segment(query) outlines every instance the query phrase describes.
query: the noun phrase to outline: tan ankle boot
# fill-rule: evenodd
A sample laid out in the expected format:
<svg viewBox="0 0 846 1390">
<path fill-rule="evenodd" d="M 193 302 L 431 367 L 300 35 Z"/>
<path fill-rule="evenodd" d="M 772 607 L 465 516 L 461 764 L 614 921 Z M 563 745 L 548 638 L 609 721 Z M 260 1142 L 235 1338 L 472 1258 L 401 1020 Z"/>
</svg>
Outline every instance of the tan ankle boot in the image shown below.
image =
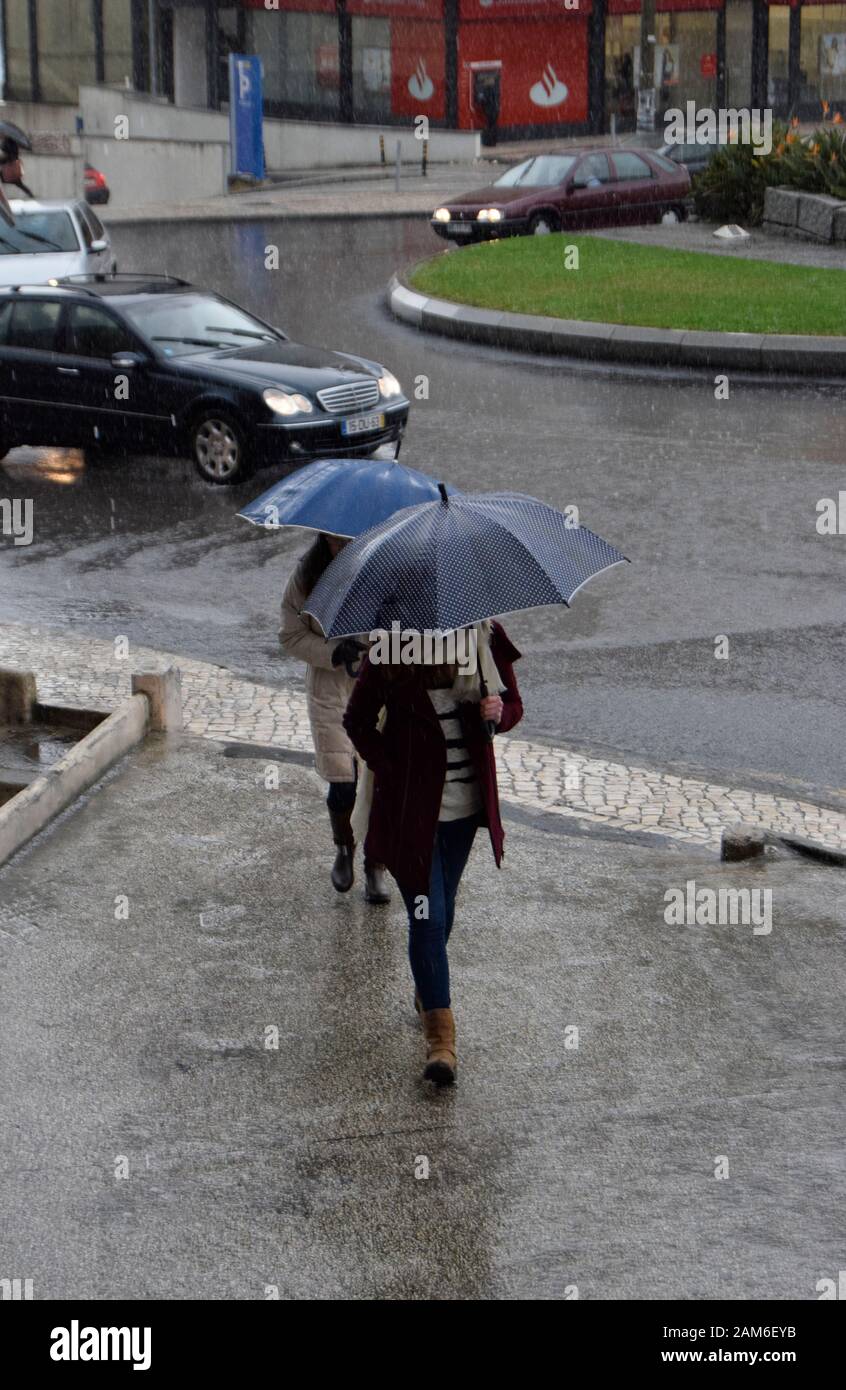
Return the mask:
<svg viewBox="0 0 846 1390">
<path fill-rule="evenodd" d="M 455 1039 L 455 1025 L 451 1008 L 439 1008 L 423 1012 L 422 1017 L 427 1053 L 427 1064 L 424 1071 L 424 1079 L 433 1081 L 440 1085 L 448 1085 L 454 1083 L 457 1066 L 457 1059 Z"/>
</svg>

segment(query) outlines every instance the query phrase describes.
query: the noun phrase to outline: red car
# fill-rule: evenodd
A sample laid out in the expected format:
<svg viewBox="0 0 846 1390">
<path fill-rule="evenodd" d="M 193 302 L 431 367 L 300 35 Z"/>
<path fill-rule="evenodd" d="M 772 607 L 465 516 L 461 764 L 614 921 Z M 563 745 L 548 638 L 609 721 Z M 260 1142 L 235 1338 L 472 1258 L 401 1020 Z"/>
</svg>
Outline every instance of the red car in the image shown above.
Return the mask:
<svg viewBox="0 0 846 1390">
<path fill-rule="evenodd" d="M 105 176 L 94 167 L 86 164 L 84 170 L 84 190 L 86 201 L 92 205 L 104 205 L 109 202 L 110 190 Z"/>
<path fill-rule="evenodd" d="M 610 148 L 580 152 L 538 154 L 508 169 L 498 180 L 481 191 L 462 195 L 437 209 L 431 219 L 432 228 L 443 238 L 462 243 L 513 235 L 542 234 L 564 230 L 659 221 L 664 213 L 672 211 L 683 221 L 692 181 L 686 169 L 654 150 Z"/>
</svg>

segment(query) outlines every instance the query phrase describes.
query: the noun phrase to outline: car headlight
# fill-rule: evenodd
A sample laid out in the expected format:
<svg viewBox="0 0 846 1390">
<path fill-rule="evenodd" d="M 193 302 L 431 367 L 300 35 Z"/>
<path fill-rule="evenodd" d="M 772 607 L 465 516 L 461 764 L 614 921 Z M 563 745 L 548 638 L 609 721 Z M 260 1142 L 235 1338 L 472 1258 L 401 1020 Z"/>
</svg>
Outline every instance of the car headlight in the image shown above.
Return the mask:
<svg viewBox="0 0 846 1390">
<path fill-rule="evenodd" d="M 497 222 L 501 220 L 503 215 L 500 209 L 492 208 L 486 208 L 480 210 L 477 214 L 477 220 L 486 221 Z"/>
<path fill-rule="evenodd" d="M 452 219 L 448 208 L 440 207 L 433 214 L 433 220 L 440 222 L 448 222 Z"/>
<path fill-rule="evenodd" d="M 385 372 L 379 379 L 379 387 L 382 397 L 387 398 L 403 394 L 400 383 L 393 374 L 389 372 Z"/>
<path fill-rule="evenodd" d="M 306 414 L 313 412 L 313 405 L 306 397 L 298 393 L 290 393 L 275 389 L 268 389 L 263 392 L 263 399 L 271 410 L 281 415 L 290 416 L 300 413 Z"/>
</svg>

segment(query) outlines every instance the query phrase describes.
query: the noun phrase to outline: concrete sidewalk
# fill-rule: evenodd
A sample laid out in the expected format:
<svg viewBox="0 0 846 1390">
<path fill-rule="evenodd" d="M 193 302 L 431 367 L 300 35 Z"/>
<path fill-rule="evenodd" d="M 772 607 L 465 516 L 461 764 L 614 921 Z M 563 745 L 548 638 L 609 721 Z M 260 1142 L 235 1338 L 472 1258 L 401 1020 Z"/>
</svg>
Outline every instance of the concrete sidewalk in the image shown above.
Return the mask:
<svg viewBox="0 0 846 1390">
<path fill-rule="evenodd" d="M 421 1040 L 411 1001 L 401 910 L 366 908 L 357 887 L 341 898 L 328 886 L 329 832 L 317 776 L 298 763 L 228 759 L 219 744 L 186 736 L 148 739 L 87 799 L 0 873 L 0 1204 L 5 1272 L 34 1281 L 34 1298 L 264 1299 L 274 1287 L 282 1298 L 478 1299 L 525 1298 L 660 1299 L 816 1299 L 816 1281 L 842 1267 L 842 1120 L 843 874 L 795 861 L 723 866 L 696 846 L 621 843 L 570 832 L 560 820 L 508 812 L 505 868 L 498 873 L 481 838 L 470 860 L 451 955 L 460 1044 L 459 1087 L 428 1096 L 419 1083 Z M 749 926 L 666 926 L 664 892 L 695 877 L 698 886 L 773 889 L 773 931 L 756 935 Z M 714 1177 L 723 1156 L 729 1177 Z"/>
</svg>

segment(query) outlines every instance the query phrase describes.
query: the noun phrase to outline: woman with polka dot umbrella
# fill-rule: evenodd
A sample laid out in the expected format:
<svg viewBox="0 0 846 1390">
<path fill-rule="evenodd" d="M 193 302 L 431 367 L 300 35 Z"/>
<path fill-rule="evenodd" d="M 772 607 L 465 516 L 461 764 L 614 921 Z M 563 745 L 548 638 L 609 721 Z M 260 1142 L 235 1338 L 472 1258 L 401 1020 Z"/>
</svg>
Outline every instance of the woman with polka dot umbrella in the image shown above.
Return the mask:
<svg viewBox="0 0 846 1390">
<path fill-rule="evenodd" d="M 440 500 L 406 508 L 347 544 L 322 574 L 303 608 L 320 624 L 327 638 L 370 634 L 375 644 L 364 658 L 344 716 L 344 728 L 365 768 L 358 782 L 353 823 L 357 840 L 366 832 L 364 855 L 385 865 L 398 883 L 408 914 L 409 957 L 426 1043 L 425 1080 L 441 1085 L 455 1081 L 457 1058 L 447 953 L 458 888 L 478 828 L 487 827 L 497 867 L 502 863 L 504 835 L 499 810 L 492 733 L 508 733 L 522 718 L 522 702 L 512 666 L 520 654 L 491 615 L 549 604 L 568 604 L 588 578 L 626 559 L 618 549 L 555 509 L 531 497 L 514 493 L 448 495 L 442 486 Z M 391 643 L 377 642 L 377 630 L 389 632 L 393 626 L 428 635 L 472 627 L 474 661 L 465 663 L 453 653 L 407 663 Z M 385 1035 L 377 1021 L 363 1020 L 362 1041 Z"/>
<path fill-rule="evenodd" d="M 562 512 L 530 496 L 513 492 L 449 496 L 441 483 L 439 500 L 402 509 L 348 544 L 327 569 L 311 593 L 305 610 L 317 620 L 327 638 L 366 634 L 398 622 L 405 630 L 446 632 L 474 624 L 493 615 L 553 604 L 569 605 L 577 592 L 591 577 L 627 559 L 620 550 Z"/>
</svg>

